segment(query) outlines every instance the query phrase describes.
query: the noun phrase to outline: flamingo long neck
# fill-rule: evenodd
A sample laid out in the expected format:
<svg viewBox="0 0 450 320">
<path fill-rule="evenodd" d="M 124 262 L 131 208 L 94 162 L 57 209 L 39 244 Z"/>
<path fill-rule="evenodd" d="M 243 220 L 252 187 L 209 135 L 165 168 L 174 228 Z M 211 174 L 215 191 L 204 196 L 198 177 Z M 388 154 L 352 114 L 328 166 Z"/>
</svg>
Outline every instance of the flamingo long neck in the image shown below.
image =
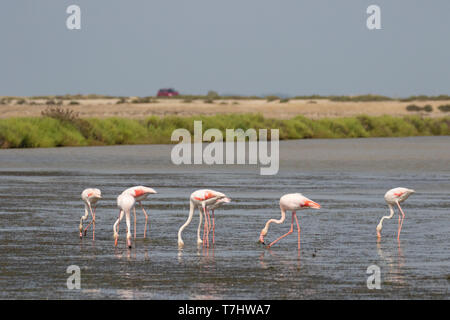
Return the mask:
<svg viewBox="0 0 450 320">
<path fill-rule="evenodd" d="M 201 243 L 202 241 L 200 235 L 201 231 L 202 219 L 203 215 L 202 208 L 204 207 L 199 207 L 199 223 L 197 231 L 197 243 Z"/>
<path fill-rule="evenodd" d="M 117 230 L 117 226 L 120 222 L 121 215 L 123 214 L 121 209 L 119 212 L 119 216 L 115 223 L 114 223 L 113 227 L 114 235 L 118 235 Z"/>
<path fill-rule="evenodd" d="M 181 236 L 182 232 L 190 223 L 193 217 L 195 206 L 192 200 L 190 202 L 190 208 L 189 215 L 187 220 L 180 228 L 178 232 L 178 244 L 181 245 L 183 244 L 183 241 Z"/>
<path fill-rule="evenodd" d="M 388 216 L 383 216 L 380 221 L 378 225 L 379 230 L 383 229 L 382 228 L 382 224 L 384 219 L 390 219 L 392 218 L 394 214 L 394 210 L 391 204 L 388 204 L 390 211 L 390 215 Z"/>
<path fill-rule="evenodd" d="M 262 231 L 263 235 L 267 234 L 269 227 L 271 223 L 275 223 L 280 224 L 284 222 L 286 214 L 285 210 L 280 205 L 281 213 L 281 218 L 277 220 L 278 219 L 271 219 L 268 221 L 267 222 L 263 230 Z"/>
<path fill-rule="evenodd" d="M 87 219 L 89 214 L 88 207 L 87 203 L 86 205 L 85 203 L 85 215 L 81 217 L 80 222 L 81 225 L 82 221 Z"/>
</svg>

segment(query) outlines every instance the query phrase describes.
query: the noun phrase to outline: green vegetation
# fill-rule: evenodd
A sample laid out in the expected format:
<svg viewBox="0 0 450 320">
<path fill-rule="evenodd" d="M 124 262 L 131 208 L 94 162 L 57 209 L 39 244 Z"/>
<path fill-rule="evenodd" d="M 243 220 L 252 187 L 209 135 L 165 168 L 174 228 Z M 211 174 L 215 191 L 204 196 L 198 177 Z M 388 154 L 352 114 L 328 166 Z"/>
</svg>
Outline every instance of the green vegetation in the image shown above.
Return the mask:
<svg viewBox="0 0 450 320">
<path fill-rule="evenodd" d="M 439 101 L 450 100 L 450 96 L 448 95 L 429 96 L 424 95 L 421 95 L 417 96 L 411 96 L 407 98 L 402 98 L 398 100 L 406 102 L 413 101 Z"/>
<path fill-rule="evenodd" d="M 105 95 L 91 94 L 84 95 L 80 94 L 70 95 L 72 94 L 67 94 L 65 95 L 58 95 L 38 96 L 32 96 L 28 98 L 30 99 L 51 100 L 72 100 L 93 99 L 108 99 L 121 98 L 119 97 Z"/>
<path fill-rule="evenodd" d="M 426 105 L 423 107 L 418 106 L 414 104 L 410 104 L 412 105 L 408 105 L 406 108 L 407 111 L 412 111 L 412 112 L 416 111 L 420 111 L 431 112 L 433 111 L 433 107 L 430 105 Z"/>
<path fill-rule="evenodd" d="M 193 126 L 194 120 L 203 120 L 203 130 L 215 127 L 224 133 L 227 128 L 257 129 L 279 129 L 280 139 L 327 138 L 380 137 L 393 137 L 435 135 L 450 135 L 450 117 L 432 118 L 425 118 L 417 116 L 396 117 L 386 116 L 373 117 L 365 116 L 342 118 L 327 118 L 314 120 L 300 116 L 287 120 L 269 119 L 257 114 L 235 114 L 208 116 L 182 117 L 174 116 L 161 117 L 153 116 L 143 120 L 121 118 L 93 119 L 80 119 L 78 114 L 70 110 L 56 107 L 47 109 L 42 113 L 43 117 L 0 119 L 0 147 L 5 148 L 76 146 L 101 145 L 140 144 L 153 144 L 172 143 L 170 139 L 173 131 L 178 128 L 185 128 L 193 134 Z"/>
<path fill-rule="evenodd" d="M 268 102 L 270 102 L 281 99 L 277 96 L 270 95 L 272 96 L 266 96 L 267 103 Z"/>
<path fill-rule="evenodd" d="M 450 112 L 450 104 L 445 104 L 447 105 L 441 105 L 437 108 L 441 111 L 444 112 Z"/>
</svg>

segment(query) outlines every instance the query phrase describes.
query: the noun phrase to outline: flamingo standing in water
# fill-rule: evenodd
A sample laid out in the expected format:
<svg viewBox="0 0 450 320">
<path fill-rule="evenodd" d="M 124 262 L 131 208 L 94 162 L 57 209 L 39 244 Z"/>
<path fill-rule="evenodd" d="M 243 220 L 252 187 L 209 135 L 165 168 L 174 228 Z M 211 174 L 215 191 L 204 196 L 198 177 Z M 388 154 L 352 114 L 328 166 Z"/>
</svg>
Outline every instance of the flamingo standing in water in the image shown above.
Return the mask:
<svg viewBox="0 0 450 320">
<path fill-rule="evenodd" d="M 397 205 L 399 209 L 398 232 L 397 240 L 399 241 L 400 234 L 403 222 L 405 215 L 399 203 L 404 201 L 412 194 L 416 192 L 414 190 L 400 187 L 387 191 L 384 197 L 389 207 L 390 211 L 390 216 L 383 216 L 380 221 L 376 228 L 377 234 L 377 238 L 380 239 L 381 237 L 382 224 L 384 219 L 391 219 L 394 214 L 394 210 L 393 205 Z M 403 216 L 400 216 L 400 212 L 401 214 Z"/>
<path fill-rule="evenodd" d="M 96 204 L 98 200 L 102 198 L 100 189 L 94 188 L 86 188 L 81 194 L 81 198 L 85 204 L 85 215 L 81 217 L 79 226 L 80 238 L 84 237 L 83 236 L 83 220 L 86 220 L 88 218 L 89 212 L 91 212 L 92 220 L 87 226 L 84 230 L 84 236 L 86 236 L 87 230 L 90 225 L 93 224 L 93 240 L 95 240 L 95 214 Z"/>
<path fill-rule="evenodd" d="M 212 216 L 213 224 L 213 244 L 214 242 L 214 232 L 215 228 L 214 213 L 214 209 L 215 209 L 225 203 L 229 203 L 231 200 L 224 194 L 213 190 L 203 189 L 202 190 L 198 190 L 192 193 L 190 197 L 190 208 L 189 215 L 187 220 L 180 228 L 178 232 L 178 246 L 181 248 L 184 244 L 181 235 L 183 231 L 190 223 L 193 217 L 195 207 L 199 207 L 199 223 L 197 233 L 197 244 L 202 244 L 206 238 L 206 246 L 209 247 L 209 239 L 210 223 L 208 222 L 209 218 L 209 209 L 213 210 L 213 218 Z M 205 218 L 203 240 L 200 237 L 200 230 L 202 222 L 202 209 Z"/>
<path fill-rule="evenodd" d="M 316 209 L 320 209 L 321 206 L 317 203 L 305 197 L 299 193 L 289 194 L 283 195 L 280 199 L 281 218 L 279 220 L 273 219 L 268 220 L 265 226 L 261 231 L 259 241 L 263 244 L 265 244 L 264 237 L 267 233 L 271 223 L 275 223 L 279 224 L 283 223 L 285 219 L 285 215 L 286 211 L 292 211 L 292 218 L 291 227 L 289 232 L 283 235 L 268 245 L 269 249 L 273 245 L 280 240 L 293 232 L 294 222 L 294 218 L 297 226 L 298 234 L 298 249 L 300 249 L 300 229 L 296 213 L 297 210 L 301 210 L 309 208 Z"/>
<path fill-rule="evenodd" d="M 121 194 L 128 194 L 134 197 L 136 202 L 140 205 L 144 214 L 145 218 L 144 238 L 146 238 L 146 234 L 148 218 L 148 215 L 145 210 L 141 202 L 142 200 L 146 199 L 149 194 L 156 194 L 157 192 L 153 189 L 148 187 L 142 186 L 136 186 L 127 189 Z M 134 239 L 136 239 L 136 213 L 135 206 L 133 206 L 134 220 Z M 149 227 L 149 233 L 150 231 L 150 225 Z"/>
<path fill-rule="evenodd" d="M 118 230 L 119 232 L 119 225 L 125 213 L 126 217 L 127 233 L 127 244 L 128 248 L 132 248 L 131 242 L 130 219 L 130 211 L 135 205 L 136 200 L 132 195 L 123 193 L 117 197 L 117 205 L 119 208 L 119 216 L 113 226 L 114 235 L 115 241 L 115 246 L 117 246 L 118 242 L 119 235 Z"/>
</svg>

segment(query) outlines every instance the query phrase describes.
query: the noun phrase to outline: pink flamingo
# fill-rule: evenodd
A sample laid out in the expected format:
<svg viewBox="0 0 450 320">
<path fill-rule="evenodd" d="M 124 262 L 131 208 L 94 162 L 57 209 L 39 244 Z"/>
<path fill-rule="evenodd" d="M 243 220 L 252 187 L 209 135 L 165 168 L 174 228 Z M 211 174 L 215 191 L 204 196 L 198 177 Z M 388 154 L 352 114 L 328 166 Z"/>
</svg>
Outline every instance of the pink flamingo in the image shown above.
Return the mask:
<svg viewBox="0 0 450 320">
<path fill-rule="evenodd" d="M 209 232 L 211 229 L 209 219 L 210 221 L 209 210 L 210 208 L 213 212 L 213 218 L 212 216 L 213 224 L 213 244 L 214 242 L 214 234 L 215 226 L 214 213 L 214 209 L 215 209 L 225 203 L 229 203 L 231 200 L 224 194 L 213 190 L 204 189 L 198 190 L 192 193 L 190 197 L 190 208 L 189 215 L 187 220 L 180 228 L 178 232 L 178 245 L 180 248 L 184 246 L 184 243 L 182 239 L 181 235 L 183 231 L 190 223 L 193 217 L 195 207 L 199 207 L 199 223 L 197 233 L 197 244 L 202 244 L 204 239 L 206 241 L 206 246 L 209 247 Z M 202 221 L 202 209 L 205 218 L 203 240 L 200 237 L 200 232 Z"/>
<path fill-rule="evenodd" d="M 298 221 L 295 211 L 309 208 L 316 209 L 320 209 L 321 207 L 319 204 L 305 197 L 299 193 L 294 194 L 289 194 L 283 195 L 280 199 L 281 218 L 279 220 L 273 219 L 268 220 L 265 226 L 261 231 L 259 241 L 263 244 L 265 244 L 264 237 L 267 233 L 271 223 L 275 223 L 279 224 L 283 223 L 285 219 L 285 215 L 286 211 L 292 211 L 292 218 L 291 227 L 289 232 L 283 235 L 268 245 L 269 249 L 273 245 L 280 240 L 293 232 L 294 220 L 295 219 L 297 227 L 298 233 L 298 249 L 300 249 L 300 229 Z"/>
<path fill-rule="evenodd" d="M 135 198 L 131 195 L 123 193 L 117 197 L 117 205 L 119 208 L 119 216 L 113 226 L 114 235 L 115 241 L 115 246 L 117 246 L 118 242 L 119 235 L 118 230 L 119 232 L 119 225 L 125 213 L 126 216 L 127 234 L 127 244 L 128 248 L 132 248 L 131 242 L 130 219 L 130 214 L 131 208 L 135 207 Z"/>
<path fill-rule="evenodd" d="M 383 216 L 380 221 L 376 228 L 377 234 L 377 238 L 380 239 L 381 237 L 382 224 L 384 219 L 391 219 L 394 214 L 394 210 L 393 205 L 397 205 L 399 209 L 398 232 L 397 240 L 399 241 L 400 234 L 403 222 L 405 215 L 399 203 L 404 201 L 412 194 L 416 192 L 414 190 L 400 187 L 387 191 L 384 197 L 387 204 L 388 204 L 390 211 L 390 216 Z"/>
<path fill-rule="evenodd" d="M 88 219 L 89 211 L 91 212 L 92 220 L 87 226 L 84 230 L 84 236 L 86 236 L 87 230 L 90 225 L 93 224 L 93 240 L 95 240 L 95 216 L 96 204 L 101 197 L 101 191 L 96 188 L 86 188 L 81 194 L 81 198 L 85 204 L 85 215 L 81 217 L 79 226 L 80 238 L 84 237 L 83 236 L 83 220 Z"/>
<path fill-rule="evenodd" d="M 156 194 L 157 192 L 153 189 L 148 187 L 142 186 L 135 186 L 125 190 L 122 194 L 128 194 L 134 197 L 136 202 L 140 205 L 144 214 L 145 218 L 144 238 L 146 238 L 146 234 L 148 218 L 148 215 L 145 210 L 141 202 L 142 200 L 146 199 L 149 194 Z M 134 206 L 133 205 L 134 221 L 134 239 L 136 239 L 136 211 Z M 150 231 L 150 225 L 149 227 L 149 233 Z"/>
</svg>

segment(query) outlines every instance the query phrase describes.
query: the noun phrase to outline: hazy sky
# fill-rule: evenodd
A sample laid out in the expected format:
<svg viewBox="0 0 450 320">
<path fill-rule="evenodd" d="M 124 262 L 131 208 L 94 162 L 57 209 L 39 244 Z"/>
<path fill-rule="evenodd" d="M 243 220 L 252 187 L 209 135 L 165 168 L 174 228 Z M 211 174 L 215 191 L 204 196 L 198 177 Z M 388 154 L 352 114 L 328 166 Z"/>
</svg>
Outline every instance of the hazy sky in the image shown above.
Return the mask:
<svg viewBox="0 0 450 320">
<path fill-rule="evenodd" d="M 450 0 L 421 1 L 411 0 L 347 0 L 343 1 L 329 0 L 126 0 L 0 0 L 0 95 L 33 95 L 91 93 L 115 95 L 154 95 L 159 88 L 172 87 L 185 94 L 202 94 L 212 89 L 222 94 L 264 95 L 272 93 L 283 93 L 291 95 L 326 94 L 354 94 L 375 93 L 397 97 L 420 94 L 450 94 Z M 73 3 L 81 7 L 81 30 L 68 30 L 66 26 L 66 8 Z M 366 26 L 367 7 L 372 4 L 380 5 L 382 30 L 368 30 Z"/>
</svg>

